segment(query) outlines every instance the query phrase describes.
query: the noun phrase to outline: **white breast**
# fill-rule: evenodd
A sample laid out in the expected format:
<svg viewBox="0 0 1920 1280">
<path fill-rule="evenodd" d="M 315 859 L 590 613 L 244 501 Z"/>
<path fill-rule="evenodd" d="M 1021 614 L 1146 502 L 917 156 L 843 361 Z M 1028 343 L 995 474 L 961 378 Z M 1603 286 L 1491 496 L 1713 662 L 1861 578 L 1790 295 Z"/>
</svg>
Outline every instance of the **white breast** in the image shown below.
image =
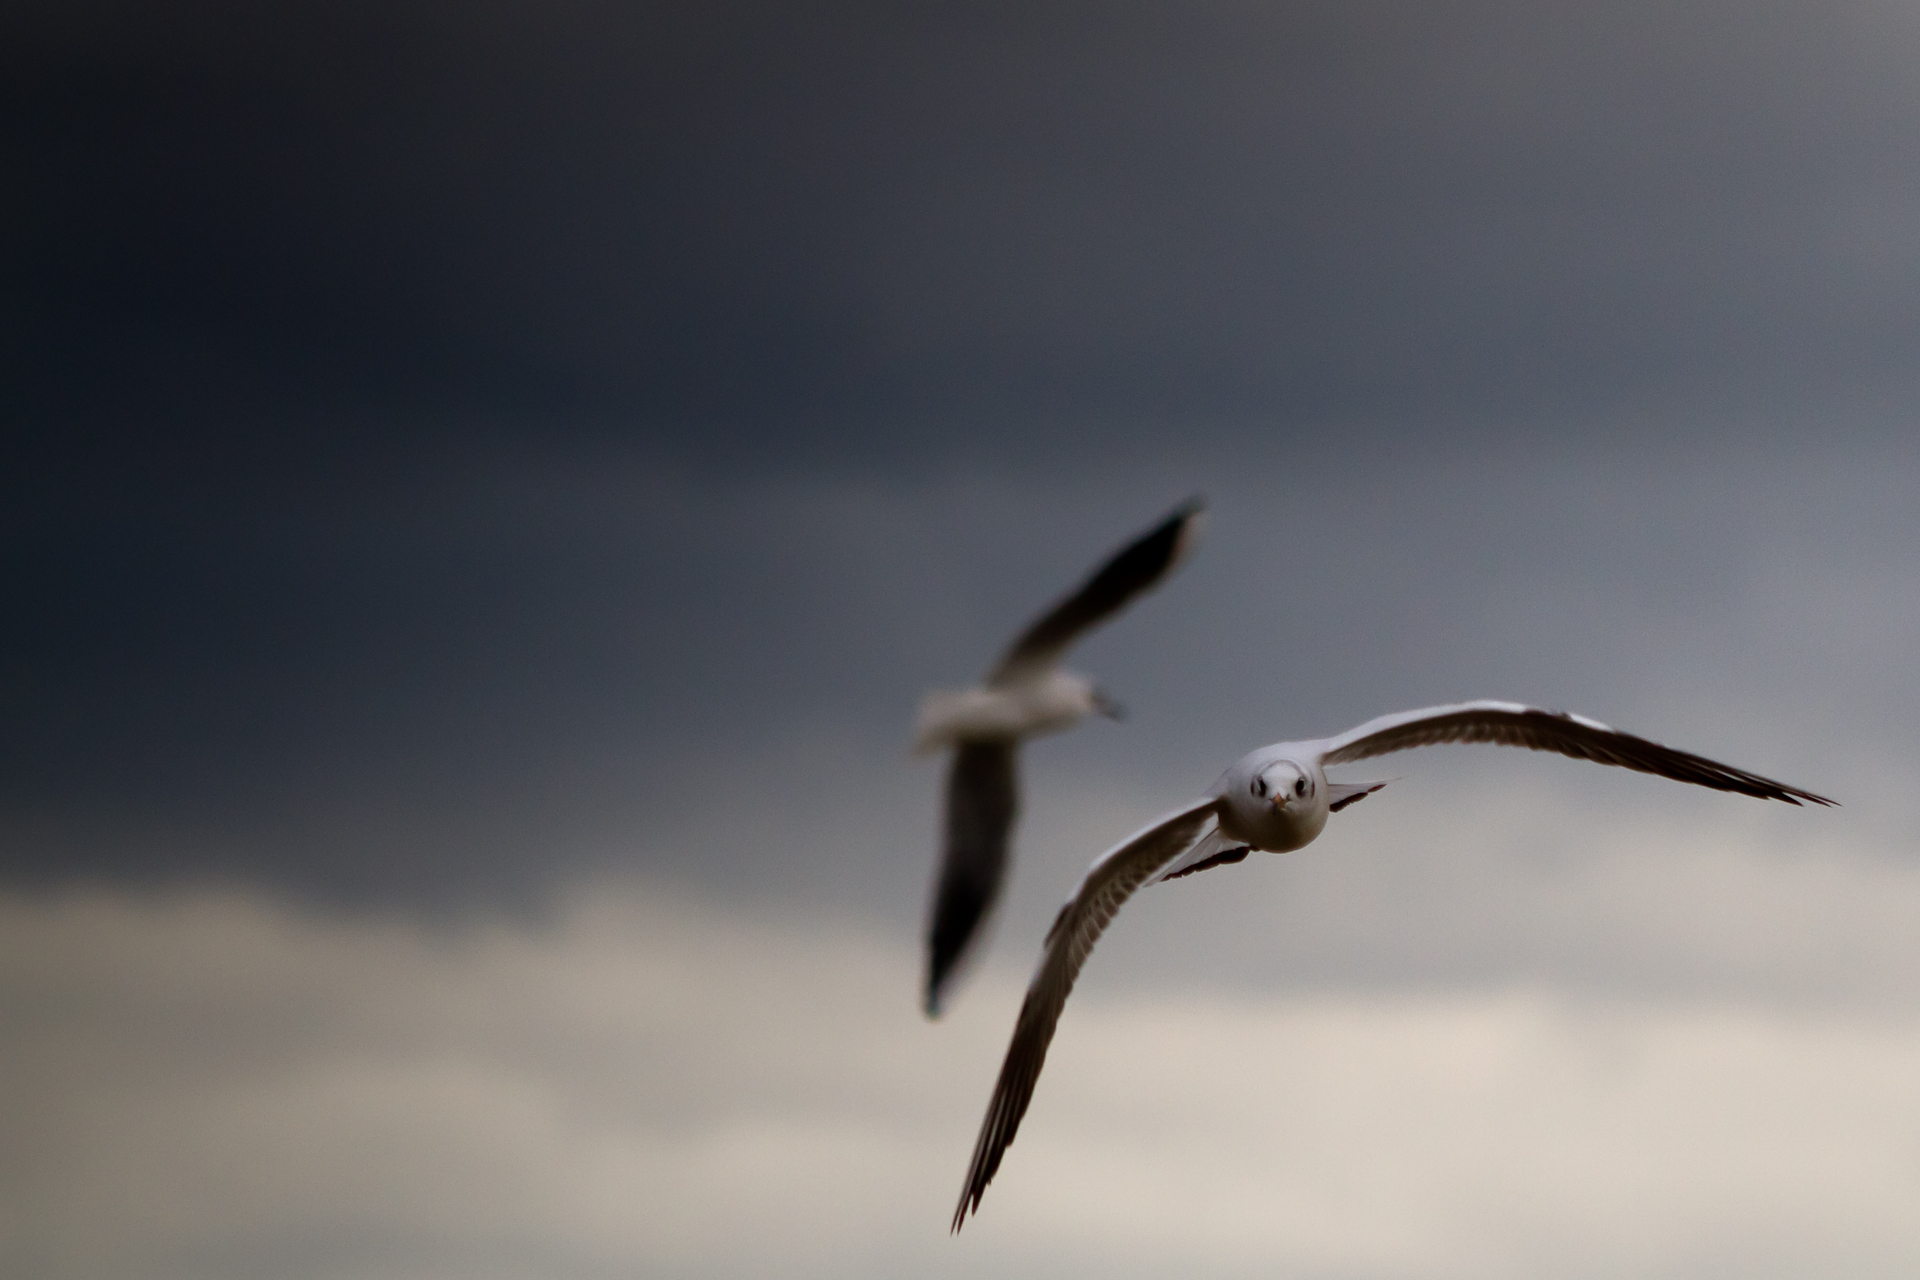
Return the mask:
<svg viewBox="0 0 1920 1280">
<path fill-rule="evenodd" d="M 1009 686 L 931 693 L 923 700 L 916 723 L 914 750 L 923 754 L 966 740 L 1021 739 L 1065 730 L 1094 710 L 1093 683 L 1084 677 L 1056 669 L 1044 673 L 1040 678 Z"/>
</svg>

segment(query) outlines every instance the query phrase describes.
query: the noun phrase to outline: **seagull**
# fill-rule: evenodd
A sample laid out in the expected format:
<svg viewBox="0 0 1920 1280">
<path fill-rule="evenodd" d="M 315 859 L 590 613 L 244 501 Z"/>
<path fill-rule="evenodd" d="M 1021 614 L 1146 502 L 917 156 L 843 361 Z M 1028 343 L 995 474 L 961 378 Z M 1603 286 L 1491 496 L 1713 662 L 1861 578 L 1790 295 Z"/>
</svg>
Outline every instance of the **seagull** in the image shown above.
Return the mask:
<svg viewBox="0 0 1920 1280">
<path fill-rule="evenodd" d="M 976 1143 L 950 1230 L 957 1232 L 977 1206 L 1021 1123 L 1072 984 L 1102 932 L 1132 893 L 1146 885 L 1245 860 L 1251 851 L 1282 853 L 1303 848 L 1320 834 L 1331 815 L 1384 787 L 1387 782 L 1329 783 L 1323 769 L 1415 747 L 1446 743 L 1487 743 L 1546 751 L 1759 798 L 1831 807 L 1836 801 L 1625 733 L 1581 716 L 1508 702 L 1481 700 L 1385 715 L 1331 738 L 1273 744 L 1248 753 L 1222 775 L 1207 796 L 1161 817 L 1096 858 L 1050 928 Z"/>
<path fill-rule="evenodd" d="M 1018 808 L 1017 754 L 1023 739 L 1065 730 L 1093 712 L 1119 720 L 1122 709 L 1088 678 L 1060 666 L 1065 651 L 1085 633 L 1110 618 L 1164 579 L 1197 545 L 1204 504 L 1196 497 L 1181 505 L 1156 526 L 1113 554 L 1082 586 L 1034 621 L 1018 636 L 980 687 L 958 692 L 934 692 L 923 700 L 916 723 L 914 754 L 923 755 L 951 746 L 953 754 L 946 787 L 943 854 L 928 919 L 924 1006 L 928 1017 L 938 1017 L 951 980 L 999 895 L 1007 867 L 1010 831 Z"/>
</svg>

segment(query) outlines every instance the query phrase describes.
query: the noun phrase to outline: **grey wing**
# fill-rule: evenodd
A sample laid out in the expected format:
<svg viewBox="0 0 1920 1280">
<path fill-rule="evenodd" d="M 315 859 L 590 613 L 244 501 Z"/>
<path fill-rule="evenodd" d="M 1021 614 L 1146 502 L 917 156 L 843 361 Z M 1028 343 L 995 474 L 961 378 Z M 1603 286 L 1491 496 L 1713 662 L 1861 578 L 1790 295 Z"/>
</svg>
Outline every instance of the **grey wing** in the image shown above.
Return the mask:
<svg viewBox="0 0 1920 1280">
<path fill-rule="evenodd" d="M 1202 837 L 1216 817 L 1219 800 L 1210 798 L 1172 813 L 1127 839 L 1096 860 L 1050 929 L 1041 961 L 1021 1007 L 1012 1039 L 977 1139 L 951 1229 L 957 1232 L 996 1172 L 1028 1106 L 1056 1026 L 1075 979 L 1099 936 L 1128 897 Z"/>
<path fill-rule="evenodd" d="M 1054 663 L 1079 636 L 1115 614 L 1166 576 L 1196 545 L 1204 506 L 1197 496 L 1183 504 L 1158 525 L 1114 554 L 1077 590 L 1037 619 L 1017 638 L 987 679 L 990 686 L 1005 683 L 1021 672 Z"/>
<path fill-rule="evenodd" d="M 1447 743 L 1487 743 L 1528 748 L 1623 767 L 1705 787 L 1794 804 L 1805 802 L 1826 806 L 1837 803 L 1825 797 L 1619 731 L 1597 721 L 1571 714 L 1500 701 L 1473 701 L 1383 716 L 1327 741 L 1321 757 L 1322 764 L 1346 763 L 1420 746 Z"/>
<path fill-rule="evenodd" d="M 947 781 L 944 846 L 927 926 L 926 1015 L 938 1018 L 947 987 L 997 901 L 1005 879 L 1011 830 L 1018 809 L 1017 742 L 1007 741 L 961 742 L 955 749 Z"/>
</svg>

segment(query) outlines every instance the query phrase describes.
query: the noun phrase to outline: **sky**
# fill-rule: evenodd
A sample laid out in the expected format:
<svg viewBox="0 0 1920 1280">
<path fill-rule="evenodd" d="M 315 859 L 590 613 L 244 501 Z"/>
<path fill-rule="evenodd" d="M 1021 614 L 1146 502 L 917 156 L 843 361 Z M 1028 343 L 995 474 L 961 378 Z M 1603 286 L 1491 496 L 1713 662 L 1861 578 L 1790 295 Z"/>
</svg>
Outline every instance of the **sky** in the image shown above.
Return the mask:
<svg viewBox="0 0 1920 1280">
<path fill-rule="evenodd" d="M 25 1277 L 473 1278 L 1258 1274 L 1313 1280 L 1912 1273 L 1920 1258 L 1920 862 L 1908 767 L 1920 750 L 1920 449 L 1920 15 L 1900 4 L 1525 4 L 819 5 L 28 3 L 0 16 L 0 396 L 8 419 L 0 477 L 0 1150 L 0 1271 Z M 1444 748 L 1375 761 L 1394 782 L 1308 847 L 1147 891 L 1129 905 L 1082 976 L 1018 1144 L 963 1234 L 944 1229 L 1012 1020 L 1049 919 L 1090 858 L 1266 742 L 1335 732 L 1384 712 L 1479 696 L 1563 707 L 1841 800 L 1809 812 L 1509 750 Z M 1116 546 L 1194 493 L 1209 501 L 1206 541 L 1180 573 L 1073 654 L 1130 712 L 1029 748 L 1014 876 L 989 949 L 939 1024 L 915 1000 L 942 771 L 906 753 L 917 698 L 976 680 L 1014 632 Z"/>
</svg>

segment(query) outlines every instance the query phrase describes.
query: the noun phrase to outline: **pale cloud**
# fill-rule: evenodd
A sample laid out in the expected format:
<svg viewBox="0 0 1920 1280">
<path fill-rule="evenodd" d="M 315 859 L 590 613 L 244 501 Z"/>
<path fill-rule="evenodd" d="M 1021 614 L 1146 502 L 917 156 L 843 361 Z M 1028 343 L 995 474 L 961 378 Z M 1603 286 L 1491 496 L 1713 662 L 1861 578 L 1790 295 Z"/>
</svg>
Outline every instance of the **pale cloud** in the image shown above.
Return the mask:
<svg viewBox="0 0 1920 1280">
<path fill-rule="evenodd" d="M 1856 975 L 1902 956 L 1896 936 L 1920 906 L 1920 872 L 1834 850 L 1832 867 L 1668 839 L 1659 849 L 1688 881 L 1725 889 L 1720 909 L 1666 923 L 1642 901 L 1663 882 L 1634 861 L 1577 870 L 1560 890 L 1516 889 L 1518 911 L 1563 897 L 1542 925 L 1501 935 L 1524 958 L 1500 980 L 1340 981 L 1338 948 L 1323 954 L 1317 981 L 1143 982 L 1138 946 L 1161 945 L 1175 888 L 1141 897 L 1087 973 L 1022 1136 L 977 1218 L 956 1241 L 943 1228 L 1022 984 L 1023 948 L 995 959 L 947 1023 L 930 1027 L 914 1012 L 909 941 L 820 914 L 793 917 L 614 883 L 570 895 L 538 925 L 323 916 L 244 894 L 86 892 L 0 899 L 0 996 L 8 1029 L 0 1109 L 0 1264 L 20 1276 L 479 1277 L 646 1275 L 1159 1274 L 1201 1266 L 1216 1274 L 1451 1276 L 1907 1274 L 1919 1260 L 1920 1018 L 1905 985 Z M 1735 987 L 1573 982 L 1544 939 L 1614 925 L 1677 970 L 1721 965 L 1732 920 L 1752 910 L 1778 946 Z M 1828 902 L 1781 928 L 1785 901 Z M 1257 902 L 1261 875 L 1237 882 Z"/>
</svg>

